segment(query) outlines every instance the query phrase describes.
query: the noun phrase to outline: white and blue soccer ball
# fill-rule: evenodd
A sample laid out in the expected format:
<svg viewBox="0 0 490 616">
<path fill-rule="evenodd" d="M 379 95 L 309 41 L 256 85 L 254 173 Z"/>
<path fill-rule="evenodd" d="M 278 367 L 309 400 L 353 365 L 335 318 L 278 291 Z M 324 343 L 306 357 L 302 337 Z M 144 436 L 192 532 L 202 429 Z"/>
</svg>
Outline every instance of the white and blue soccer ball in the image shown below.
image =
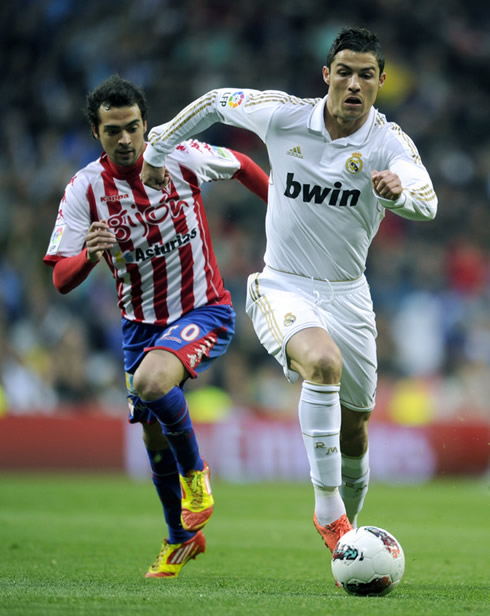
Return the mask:
<svg viewBox="0 0 490 616">
<path fill-rule="evenodd" d="M 403 550 L 400 544 L 394 536 L 386 530 L 373 526 L 363 526 L 348 532 L 338 541 L 332 556 L 331 566 L 334 579 L 348 594 L 359 596 L 380 596 L 388 594 L 396 588 L 403 576 L 405 567 L 405 558 Z"/>
</svg>

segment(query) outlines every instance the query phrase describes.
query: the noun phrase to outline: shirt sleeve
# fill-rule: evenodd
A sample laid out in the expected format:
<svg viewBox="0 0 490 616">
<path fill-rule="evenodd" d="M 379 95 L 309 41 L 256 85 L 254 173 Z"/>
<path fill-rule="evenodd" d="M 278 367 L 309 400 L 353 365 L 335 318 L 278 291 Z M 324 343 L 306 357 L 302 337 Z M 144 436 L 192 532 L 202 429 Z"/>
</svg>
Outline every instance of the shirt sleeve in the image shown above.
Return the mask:
<svg viewBox="0 0 490 616">
<path fill-rule="evenodd" d="M 90 210 L 87 198 L 88 183 L 81 176 L 75 176 L 67 186 L 59 205 L 57 217 L 44 260 L 46 262 L 56 262 L 59 257 L 73 256 L 81 252 L 84 247 L 86 235 L 90 226 Z"/>
<path fill-rule="evenodd" d="M 265 202 L 267 202 L 268 184 L 268 176 L 251 158 L 241 153 L 225 147 L 217 146 L 202 142 L 193 139 L 179 144 L 176 149 L 182 158 L 179 158 L 184 166 L 188 165 L 196 174 L 200 183 L 214 181 L 236 179 Z M 172 154 L 167 163 L 176 155 Z"/>
<path fill-rule="evenodd" d="M 235 173 L 234 178 L 244 185 L 249 190 L 255 194 L 267 204 L 269 183 L 267 174 L 249 157 L 239 152 L 233 151 L 234 154 L 240 162 L 240 169 Z"/>
<path fill-rule="evenodd" d="M 412 140 L 394 123 L 390 129 L 395 138 L 393 152 L 388 167 L 391 171 L 399 176 L 402 182 L 403 192 L 396 201 L 377 197 L 381 205 L 404 218 L 416 221 L 433 220 L 437 212 L 438 200 L 429 175 Z"/>
<path fill-rule="evenodd" d="M 220 122 L 240 128 L 248 129 L 256 134 L 264 141 L 267 133 L 271 117 L 276 107 L 289 98 L 287 94 L 277 91 L 261 91 L 250 89 L 223 88 L 211 91 L 196 100 L 186 107 L 167 123 L 155 127 L 149 132 L 148 145 L 144 154 L 144 159 L 151 165 L 157 167 L 164 166 L 165 158 L 179 143 L 205 130 L 215 123 Z"/>
<path fill-rule="evenodd" d="M 53 266 L 53 284 L 60 293 L 66 294 L 83 282 L 97 263 L 88 262 L 85 245 L 85 238 L 91 223 L 90 218 L 90 209 L 86 195 L 90 187 L 83 174 L 74 176 L 67 186 L 60 202 L 57 217 L 46 254 L 43 260 L 47 265 Z"/>
<path fill-rule="evenodd" d="M 89 262 L 87 259 L 87 252 L 84 248 L 82 252 L 71 257 L 60 257 L 55 263 L 48 263 L 53 265 L 53 283 L 55 287 L 60 293 L 65 294 L 71 291 L 83 282 L 98 262 Z"/>
</svg>

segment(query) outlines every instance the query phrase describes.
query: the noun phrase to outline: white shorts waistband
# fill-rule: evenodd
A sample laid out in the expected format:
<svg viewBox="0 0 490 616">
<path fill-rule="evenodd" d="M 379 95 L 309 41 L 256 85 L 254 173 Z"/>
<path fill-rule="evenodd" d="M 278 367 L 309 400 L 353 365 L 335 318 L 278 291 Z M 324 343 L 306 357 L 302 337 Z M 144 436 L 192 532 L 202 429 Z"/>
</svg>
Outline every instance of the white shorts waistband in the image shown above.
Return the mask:
<svg viewBox="0 0 490 616">
<path fill-rule="evenodd" d="M 322 280 L 297 274 L 281 271 L 266 265 L 264 268 L 264 273 L 279 277 L 289 281 L 289 283 L 309 293 L 313 291 L 329 293 L 336 295 L 341 295 L 350 293 L 355 290 L 368 285 L 367 280 L 364 274 L 354 280 L 332 282 L 327 280 Z"/>
</svg>

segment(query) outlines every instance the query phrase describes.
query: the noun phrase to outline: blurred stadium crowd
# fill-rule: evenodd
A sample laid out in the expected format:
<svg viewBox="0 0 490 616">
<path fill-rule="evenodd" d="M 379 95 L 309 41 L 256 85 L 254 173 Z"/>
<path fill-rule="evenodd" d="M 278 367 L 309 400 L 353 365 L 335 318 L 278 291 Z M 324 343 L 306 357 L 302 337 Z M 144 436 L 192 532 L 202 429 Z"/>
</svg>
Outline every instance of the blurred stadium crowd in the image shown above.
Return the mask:
<svg viewBox="0 0 490 616">
<path fill-rule="evenodd" d="M 1 409 L 16 412 L 60 412 L 74 405 L 99 406 L 124 413 L 124 385 L 114 284 L 106 267 L 98 267 L 84 284 L 66 297 L 58 295 L 51 283 L 51 269 L 42 264 L 63 189 L 75 172 L 100 154 L 99 144 L 91 138 L 83 113 L 86 92 L 114 72 L 144 87 L 150 105 L 149 126 L 165 121 L 195 97 L 214 87 L 234 86 L 284 90 L 298 96 L 321 97 L 326 93 L 320 72 L 333 37 L 342 25 L 365 25 L 377 33 L 385 49 L 387 81 L 375 105 L 413 138 L 431 175 L 439 198 L 439 214 L 433 223 L 411 223 L 389 214 L 372 246 L 367 272 L 377 313 L 380 374 L 382 384 L 404 379 L 431 379 L 443 384 L 449 414 L 453 400 L 460 400 L 476 414 L 488 412 L 490 373 L 490 36 L 490 4 L 474 1 L 355 0 L 345 3 L 314 0 L 251 0 L 245 3 L 206 0 L 9 0 L 0 6 L 2 96 L 1 100 L 0 201 L 0 308 L 2 351 L 0 358 Z M 231 290 L 238 319 L 237 333 L 228 354 L 200 379 L 200 384 L 215 387 L 237 407 L 263 407 L 284 412 L 296 407 L 295 391 L 288 387 L 279 367 L 261 348 L 243 311 L 246 275 L 262 268 L 264 206 L 235 182 L 208 185 L 203 192 L 214 242 L 226 286 Z M 202 135 L 207 141 L 245 151 L 268 171 L 265 148 L 252 134 L 217 125 Z"/>
</svg>

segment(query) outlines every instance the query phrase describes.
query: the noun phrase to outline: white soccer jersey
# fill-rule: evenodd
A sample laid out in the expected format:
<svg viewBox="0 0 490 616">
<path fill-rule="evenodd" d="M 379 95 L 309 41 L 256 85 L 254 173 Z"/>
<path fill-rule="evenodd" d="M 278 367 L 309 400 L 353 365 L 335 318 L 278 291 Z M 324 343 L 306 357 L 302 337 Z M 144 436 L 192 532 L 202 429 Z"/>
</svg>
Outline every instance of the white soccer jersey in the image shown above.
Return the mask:
<svg viewBox="0 0 490 616">
<path fill-rule="evenodd" d="M 326 130 L 323 116 L 326 99 L 301 99 L 282 92 L 227 88 L 212 91 L 193 102 L 169 122 L 151 130 L 144 159 L 156 167 L 167 163 L 167 156 L 179 141 L 202 131 L 215 122 L 221 122 L 253 131 L 263 140 L 268 149 L 271 171 L 266 223 L 267 245 L 264 262 L 274 269 L 324 280 L 341 281 L 358 279 L 364 271 L 369 247 L 388 208 L 402 216 L 414 220 L 433 219 L 437 208 L 437 199 L 429 176 L 412 141 L 396 124 L 388 122 L 383 114 L 372 107 L 367 120 L 359 130 L 346 138 L 332 140 Z M 400 176 L 404 190 L 400 198 L 395 202 L 378 197 L 373 191 L 370 172 L 389 169 Z"/>
<path fill-rule="evenodd" d="M 106 220 L 118 240 L 117 246 L 104 254 L 116 281 L 119 305 L 122 315 L 129 320 L 165 326 L 190 310 L 208 304 L 231 303 L 230 295 L 224 288 L 212 245 L 200 190 L 201 183 L 209 181 L 231 179 L 240 168 L 240 162 L 230 150 L 191 140 L 179 145 L 166 162 L 171 175 L 171 184 L 164 190 L 154 190 L 143 185 L 140 179 L 142 158 L 136 166 L 129 169 L 114 165 L 105 154 L 77 173 L 67 186 L 59 207 L 56 223 L 44 261 L 49 263 L 80 253 L 84 247 L 87 232 L 92 221 Z"/>
</svg>

